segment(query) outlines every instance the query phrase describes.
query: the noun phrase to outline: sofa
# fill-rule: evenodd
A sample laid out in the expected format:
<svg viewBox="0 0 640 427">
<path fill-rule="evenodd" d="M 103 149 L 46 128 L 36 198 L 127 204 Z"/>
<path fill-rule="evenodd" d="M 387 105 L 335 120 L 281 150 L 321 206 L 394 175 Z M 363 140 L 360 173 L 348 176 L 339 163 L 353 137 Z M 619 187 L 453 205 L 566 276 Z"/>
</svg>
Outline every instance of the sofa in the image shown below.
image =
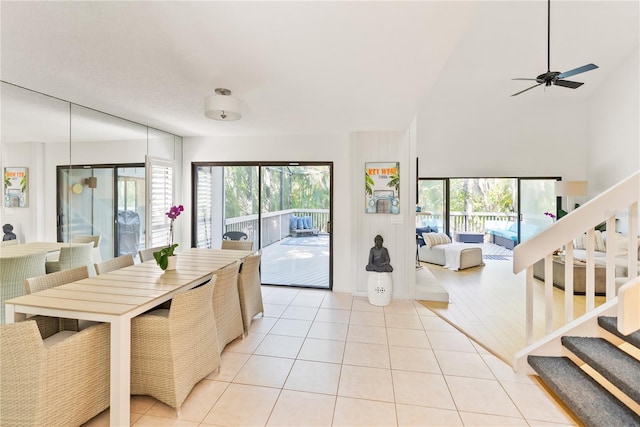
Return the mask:
<svg viewBox="0 0 640 427">
<path fill-rule="evenodd" d="M 448 235 L 444 233 L 431 233 L 423 233 L 424 246 L 418 247 L 418 259 L 421 261 L 442 266 L 455 271 L 477 266 L 484 265 L 482 255 L 482 247 L 463 243 L 453 243 Z"/>
<path fill-rule="evenodd" d="M 290 218 L 290 234 L 292 237 L 311 236 L 318 235 L 319 230 L 313 227 L 311 216 L 299 216 L 292 215 Z"/>
<path fill-rule="evenodd" d="M 485 230 L 485 233 L 490 234 L 490 242 L 504 247 L 508 249 L 513 249 L 518 243 L 518 223 L 514 222 L 504 222 L 504 226 L 500 226 L 503 224 L 497 224 Z M 540 227 L 535 225 L 525 223 L 521 223 L 522 240 L 526 240 L 536 234 L 540 231 Z"/>
<path fill-rule="evenodd" d="M 629 236 L 621 233 L 616 233 L 615 244 L 615 261 L 616 269 L 615 278 L 624 278 L 628 277 L 628 252 Z M 602 266 L 606 265 L 607 237 L 607 231 L 601 232 L 597 230 L 595 232 L 595 250 L 594 255 L 596 265 Z M 579 260 L 586 260 L 587 254 L 586 248 L 587 244 L 587 234 L 574 239 L 574 259 Z M 637 255 L 638 267 L 640 271 L 640 237 L 638 241 Z"/>
</svg>

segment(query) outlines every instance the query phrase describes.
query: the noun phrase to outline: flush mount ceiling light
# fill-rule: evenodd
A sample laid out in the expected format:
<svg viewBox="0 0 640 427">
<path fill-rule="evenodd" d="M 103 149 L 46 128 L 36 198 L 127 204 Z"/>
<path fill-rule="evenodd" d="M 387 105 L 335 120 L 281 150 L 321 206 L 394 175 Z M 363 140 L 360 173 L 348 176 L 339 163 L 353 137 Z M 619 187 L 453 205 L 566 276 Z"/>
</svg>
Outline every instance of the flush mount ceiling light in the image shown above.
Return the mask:
<svg viewBox="0 0 640 427">
<path fill-rule="evenodd" d="M 236 98 L 231 96 L 231 91 L 223 88 L 217 88 L 214 95 L 209 96 L 205 98 L 205 115 L 211 119 L 225 121 L 233 121 L 241 118 L 241 110 L 240 101 Z"/>
</svg>

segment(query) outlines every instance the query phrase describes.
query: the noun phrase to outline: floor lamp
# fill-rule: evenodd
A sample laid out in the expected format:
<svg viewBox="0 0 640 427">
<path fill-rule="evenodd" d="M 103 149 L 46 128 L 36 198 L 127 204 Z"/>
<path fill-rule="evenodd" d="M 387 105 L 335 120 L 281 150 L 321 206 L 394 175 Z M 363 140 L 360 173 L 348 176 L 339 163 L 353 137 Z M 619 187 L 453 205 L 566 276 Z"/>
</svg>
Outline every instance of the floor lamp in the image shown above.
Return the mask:
<svg viewBox="0 0 640 427">
<path fill-rule="evenodd" d="M 555 191 L 557 196 L 566 197 L 567 212 L 571 212 L 574 208 L 575 204 L 574 199 L 575 196 L 583 196 L 587 195 L 587 181 L 556 181 L 555 186 Z"/>
</svg>

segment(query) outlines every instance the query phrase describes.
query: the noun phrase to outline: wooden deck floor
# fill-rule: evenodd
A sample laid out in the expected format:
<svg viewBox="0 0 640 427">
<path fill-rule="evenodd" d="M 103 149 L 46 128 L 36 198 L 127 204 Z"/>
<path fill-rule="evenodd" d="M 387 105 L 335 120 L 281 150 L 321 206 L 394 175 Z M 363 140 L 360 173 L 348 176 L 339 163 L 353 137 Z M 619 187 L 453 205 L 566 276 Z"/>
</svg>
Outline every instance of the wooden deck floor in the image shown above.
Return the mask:
<svg viewBox="0 0 640 427">
<path fill-rule="evenodd" d="M 329 235 L 322 234 L 318 236 L 298 237 L 288 237 L 278 242 L 263 248 L 263 252 L 261 264 L 262 284 L 278 285 L 329 288 Z"/>
</svg>

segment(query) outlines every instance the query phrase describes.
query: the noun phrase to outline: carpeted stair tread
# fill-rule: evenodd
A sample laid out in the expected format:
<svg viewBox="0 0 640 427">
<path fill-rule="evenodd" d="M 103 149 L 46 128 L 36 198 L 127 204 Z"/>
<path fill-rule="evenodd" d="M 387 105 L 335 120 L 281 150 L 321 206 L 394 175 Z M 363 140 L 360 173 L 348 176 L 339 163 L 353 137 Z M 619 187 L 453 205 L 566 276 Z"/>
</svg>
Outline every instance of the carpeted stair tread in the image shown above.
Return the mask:
<svg viewBox="0 0 640 427">
<path fill-rule="evenodd" d="M 598 322 L 599 326 L 611 333 L 628 342 L 638 348 L 640 348 L 640 330 L 634 332 L 628 335 L 624 335 L 620 333 L 617 329 L 617 317 L 607 316 L 598 316 Z"/>
<path fill-rule="evenodd" d="M 562 344 L 576 355 L 583 361 L 598 372 L 610 382 L 636 402 L 640 403 L 640 362 L 636 359 L 602 338 L 565 336 L 561 338 Z"/>
<path fill-rule="evenodd" d="M 640 425 L 640 416 L 634 412 L 605 389 L 569 359 L 565 357 L 533 356 L 528 356 L 528 361 L 542 379 L 586 426 L 599 427 L 604 426 L 610 427 L 635 426 Z"/>
</svg>

